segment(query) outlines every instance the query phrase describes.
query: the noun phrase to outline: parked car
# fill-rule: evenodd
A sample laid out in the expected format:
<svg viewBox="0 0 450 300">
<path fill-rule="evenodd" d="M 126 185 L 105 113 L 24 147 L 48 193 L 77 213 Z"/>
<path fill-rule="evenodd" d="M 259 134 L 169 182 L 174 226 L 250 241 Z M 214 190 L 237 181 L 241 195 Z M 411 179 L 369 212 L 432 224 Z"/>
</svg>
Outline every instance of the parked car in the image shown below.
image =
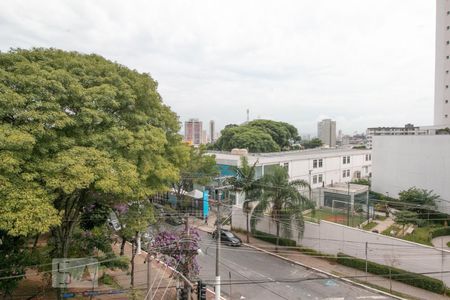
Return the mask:
<svg viewBox="0 0 450 300">
<path fill-rule="evenodd" d="M 237 246 L 237 247 L 242 245 L 242 240 L 234 234 L 231 232 L 227 230 L 221 230 L 221 242 L 227 245 L 232 246 Z M 212 234 L 213 239 L 216 239 L 217 233 L 217 231 L 214 231 Z"/>
</svg>

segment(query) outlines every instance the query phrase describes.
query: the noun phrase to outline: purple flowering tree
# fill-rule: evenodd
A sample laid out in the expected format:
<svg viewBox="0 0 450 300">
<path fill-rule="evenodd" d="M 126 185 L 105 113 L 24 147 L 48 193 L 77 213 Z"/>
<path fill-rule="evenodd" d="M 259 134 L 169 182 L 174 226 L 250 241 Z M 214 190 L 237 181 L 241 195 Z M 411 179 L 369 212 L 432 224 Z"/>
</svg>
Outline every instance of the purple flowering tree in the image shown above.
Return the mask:
<svg viewBox="0 0 450 300">
<path fill-rule="evenodd" d="M 161 232 L 156 236 L 152 246 L 153 252 L 162 254 L 162 260 L 167 264 L 175 269 L 189 279 L 197 277 L 200 269 L 196 257 L 198 254 L 200 237 L 197 230 L 190 227 L 188 231 L 172 232 L 165 231 Z"/>
</svg>

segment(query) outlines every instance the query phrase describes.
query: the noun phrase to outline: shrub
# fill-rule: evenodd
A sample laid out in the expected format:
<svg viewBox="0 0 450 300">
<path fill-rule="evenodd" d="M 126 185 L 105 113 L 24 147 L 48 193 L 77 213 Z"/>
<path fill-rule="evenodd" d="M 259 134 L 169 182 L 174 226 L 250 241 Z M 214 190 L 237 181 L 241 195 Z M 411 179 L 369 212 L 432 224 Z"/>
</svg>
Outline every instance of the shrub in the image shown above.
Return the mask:
<svg viewBox="0 0 450 300">
<path fill-rule="evenodd" d="M 436 237 L 450 235 L 450 227 L 440 227 L 442 228 L 437 228 L 431 231 L 431 238 L 435 238 Z"/>
<path fill-rule="evenodd" d="M 270 243 L 276 244 L 276 236 L 271 234 L 255 230 L 254 234 L 253 235 L 254 237 Z M 289 239 L 280 237 L 279 240 L 279 244 L 280 246 L 284 246 L 295 247 L 296 245 L 296 241 Z"/>
<path fill-rule="evenodd" d="M 413 286 L 437 293 L 442 293 L 445 287 L 443 282 L 440 280 L 422 275 L 391 267 L 371 262 L 367 262 L 367 269 L 369 273 L 375 274 L 380 276 L 387 277 L 391 276 L 394 280 Z M 337 258 L 337 262 L 340 264 L 361 270 L 365 270 L 366 264 L 365 260 L 349 256 L 342 253 L 338 253 Z"/>
</svg>

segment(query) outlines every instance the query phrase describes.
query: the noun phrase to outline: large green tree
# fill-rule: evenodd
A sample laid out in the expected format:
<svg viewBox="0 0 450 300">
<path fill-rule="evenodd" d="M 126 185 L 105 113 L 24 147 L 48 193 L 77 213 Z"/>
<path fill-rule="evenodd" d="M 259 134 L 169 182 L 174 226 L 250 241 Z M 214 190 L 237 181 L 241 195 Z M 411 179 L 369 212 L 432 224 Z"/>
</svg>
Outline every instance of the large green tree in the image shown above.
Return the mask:
<svg viewBox="0 0 450 300">
<path fill-rule="evenodd" d="M 278 249 L 280 234 L 280 228 L 283 227 L 286 236 L 290 236 L 292 231 L 292 225 L 295 224 L 297 228 L 299 236 L 300 237 L 304 229 L 303 210 L 309 208 L 314 208 L 314 204 L 299 191 L 303 189 L 310 189 L 309 184 L 303 180 L 299 180 L 289 181 L 289 176 L 287 170 L 283 167 L 277 166 L 272 169 L 270 173 L 265 175 L 261 180 L 261 185 L 263 189 L 262 199 L 257 203 L 253 211 L 251 222 L 252 230 L 256 230 L 256 225 L 267 212 L 276 226 L 276 251 Z"/>
<path fill-rule="evenodd" d="M 434 194 L 432 190 L 420 189 L 416 187 L 412 187 L 408 189 L 399 192 L 399 201 L 403 202 L 409 207 L 413 209 L 417 208 L 418 209 L 428 209 L 433 210 L 437 208 L 436 200 L 439 199 L 439 195 Z"/>
<path fill-rule="evenodd" d="M 288 150 L 292 149 L 292 145 L 300 141 L 300 138 L 296 128 L 288 123 L 272 121 L 273 120 L 255 120 L 238 126 L 236 125 L 227 125 L 221 132 L 221 136 L 215 144 L 215 148 L 219 150 L 229 151 L 234 148 L 246 148 L 251 152 L 277 152 L 283 150 Z"/>
<path fill-rule="evenodd" d="M 178 149 L 182 147 L 177 116 L 165 105 L 157 91 L 157 83 L 147 74 L 143 74 L 107 60 L 97 55 L 89 55 L 52 49 L 40 49 L 24 50 L 18 49 L 5 53 L 0 53 L 0 160 L 0 229 L 12 236 L 25 236 L 51 230 L 55 247 L 53 255 L 59 257 L 68 257 L 74 229 L 78 226 L 80 214 L 86 208 L 100 203 L 111 207 L 114 203 L 144 199 L 153 193 L 167 189 L 170 183 L 178 179 L 178 164 L 185 159 Z"/>
<path fill-rule="evenodd" d="M 219 175 L 219 170 L 216 163 L 214 155 L 205 154 L 206 149 L 202 147 L 197 148 L 187 145 L 178 148 L 178 153 L 186 153 L 186 155 L 179 155 L 184 158 L 179 162 L 180 174 L 178 180 L 172 182 L 172 187 L 178 200 L 184 202 L 186 193 L 193 189 L 194 184 L 205 185 L 211 182 L 215 177 Z"/>
</svg>

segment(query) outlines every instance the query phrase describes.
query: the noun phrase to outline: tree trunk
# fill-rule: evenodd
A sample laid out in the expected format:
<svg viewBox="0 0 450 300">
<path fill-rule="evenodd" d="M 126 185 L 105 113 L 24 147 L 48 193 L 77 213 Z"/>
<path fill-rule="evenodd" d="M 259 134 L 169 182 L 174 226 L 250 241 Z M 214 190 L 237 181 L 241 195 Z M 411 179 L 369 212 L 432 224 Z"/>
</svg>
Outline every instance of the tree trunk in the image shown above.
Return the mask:
<svg viewBox="0 0 450 300">
<path fill-rule="evenodd" d="M 136 231 L 136 234 L 132 244 L 132 249 L 131 266 L 131 280 L 130 285 L 131 283 L 131 288 L 134 289 L 134 284 L 135 266 L 135 258 L 137 251 L 137 242 L 138 234 Z"/>
<path fill-rule="evenodd" d="M 249 236 L 250 232 L 249 234 L 249 213 L 247 210 L 246 215 L 246 242 L 249 243 L 250 243 Z"/>
<path fill-rule="evenodd" d="M 35 251 L 40 237 L 40 234 L 38 233 L 35 238 L 34 241 L 32 248 L 32 251 Z"/>
<path fill-rule="evenodd" d="M 123 256 L 124 254 L 124 250 L 126 242 L 126 240 L 123 236 L 122 239 L 120 249 L 120 256 Z"/>
<path fill-rule="evenodd" d="M 278 252 L 279 240 L 279 231 L 280 227 L 279 229 L 280 223 L 279 225 L 279 220 L 277 220 L 276 223 L 276 244 L 275 251 Z"/>
</svg>

